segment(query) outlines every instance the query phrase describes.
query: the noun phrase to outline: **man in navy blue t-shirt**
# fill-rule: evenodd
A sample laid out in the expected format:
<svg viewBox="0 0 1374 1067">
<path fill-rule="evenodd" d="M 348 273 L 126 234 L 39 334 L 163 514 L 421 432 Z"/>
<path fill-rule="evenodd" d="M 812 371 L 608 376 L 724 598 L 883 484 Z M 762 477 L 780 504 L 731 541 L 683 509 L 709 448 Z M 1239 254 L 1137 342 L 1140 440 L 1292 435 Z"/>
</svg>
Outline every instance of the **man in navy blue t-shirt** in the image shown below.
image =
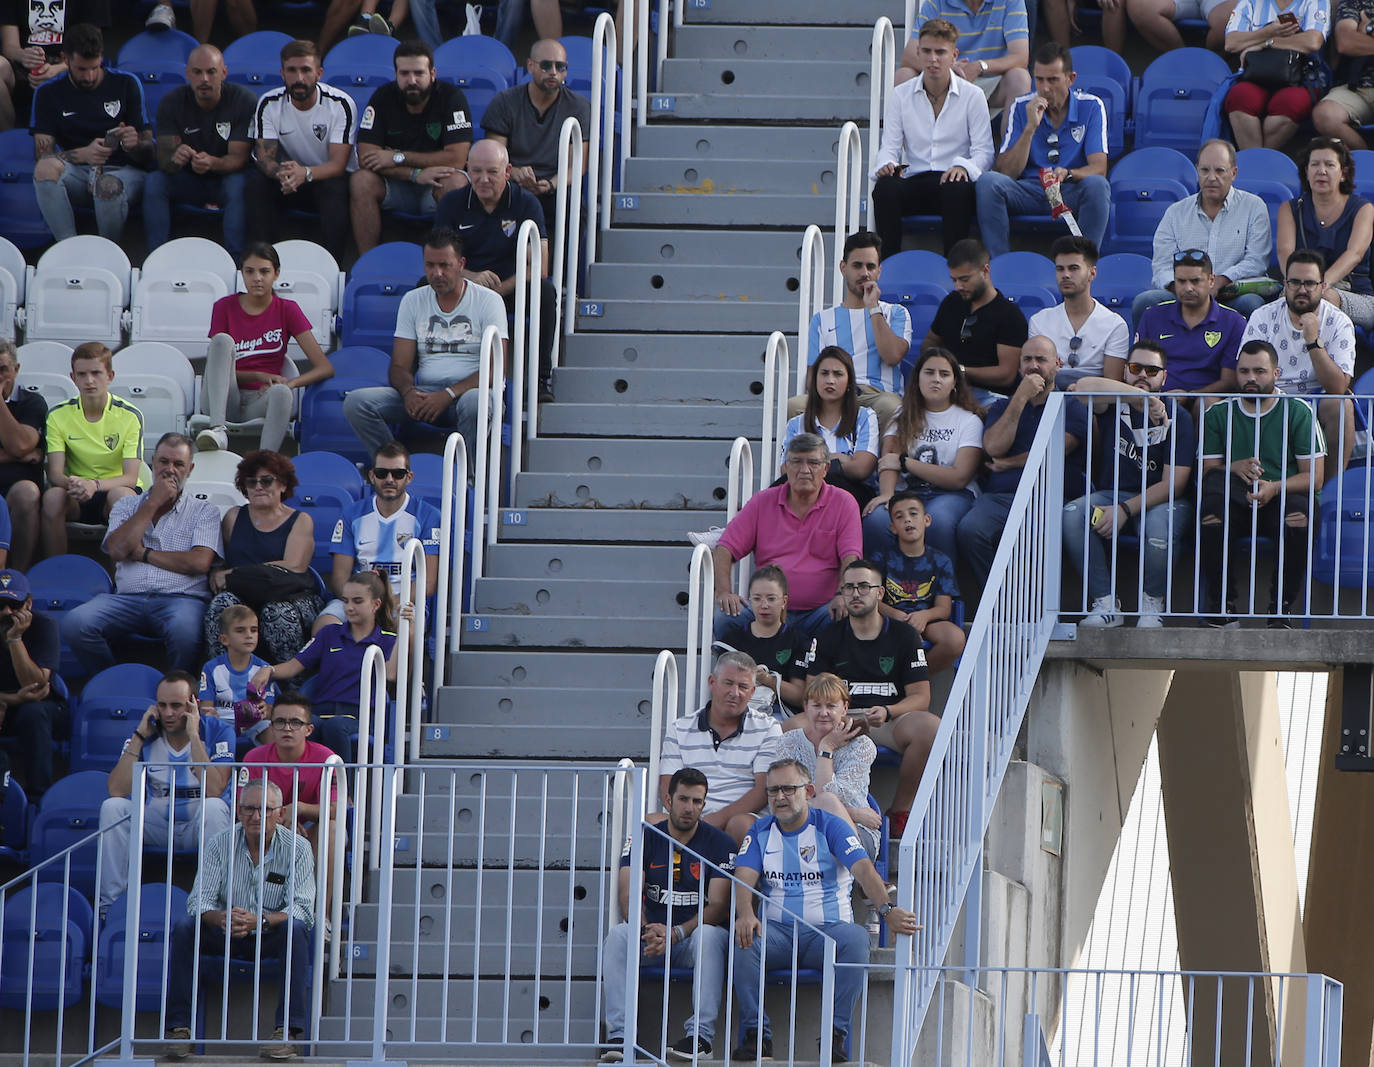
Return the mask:
<svg viewBox="0 0 1374 1067">
<path fill-rule="evenodd" d="M 552 401 L 551 362 L 552 344 L 558 324 L 556 295 L 549 273 L 548 233 L 544 213 L 537 197 L 510 178 L 511 169 L 505 145 L 485 139 L 476 143 L 469 153 L 467 165 L 470 187 L 447 193 L 440 202 L 435 215 L 435 227 L 452 229 L 461 235 L 466 262 L 464 278 L 501 294 L 509 313 L 515 313 L 517 240 L 522 223 L 529 218 L 537 224 L 540 240 L 540 268 L 541 276 L 539 360 L 540 401 Z"/>
<path fill-rule="evenodd" d="M 734 841 L 728 834 L 702 820 L 709 783 L 703 771 L 683 766 L 669 779 L 667 817 L 643 836 L 642 860 L 644 877 L 638 957 L 647 977 L 657 976 L 666 983 L 665 967 L 694 969 L 697 981 L 698 1012 L 685 1023 L 685 1036 L 667 1051 L 676 1058 L 709 1057 L 724 979 L 728 934 L 722 923 L 728 918 L 729 890 L 727 875 L 733 872 Z M 620 1062 L 624 1035 L 627 968 L 632 932 L 626 921 L 614 926 L 605 941 L 603 987 L 606 1005 L 607 1042 L 600 1055 L 601 1062 Z M 619 900 L 622 914 L 629 915 L 631 848 L 627 843 L 622 855 L 619 878 Z"/>
<path fill-rule="evenodd" d="M 35 93 L 31 120 L 36 162 L 33 178 L 36 196 L 44 219 L 57 241 L 77 234 L 73 206 L 94 207 L 99 235 L 118 242 L 132 205 L 140 199 L 147 171 L 154 163 L 153 135 L 147 118 L 141 86 L 136 77 L 103 65 L 103 36 L 96 26 L 78 23 L 67 31 L 62 46 L 68 67 L 66 75 L 41 85 Z"/>
</svg>

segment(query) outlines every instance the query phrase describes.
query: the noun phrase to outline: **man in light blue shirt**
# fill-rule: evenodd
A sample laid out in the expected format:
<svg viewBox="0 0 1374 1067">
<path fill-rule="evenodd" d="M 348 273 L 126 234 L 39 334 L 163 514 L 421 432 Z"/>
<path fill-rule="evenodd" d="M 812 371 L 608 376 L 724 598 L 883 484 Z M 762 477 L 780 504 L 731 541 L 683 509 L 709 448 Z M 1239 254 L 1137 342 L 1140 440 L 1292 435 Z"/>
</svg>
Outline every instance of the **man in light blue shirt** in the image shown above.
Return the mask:
<svg viewBox="0 0 1374 1067">
<path fill-rule="evenodd" d="M 1037 92 L 1018 98 L 1012 106 L 1003 141 L 992 171 L 985 172 L 977 181 L 977 211 L 984 244 L 993 258 L 1010 250 L 1010 215 L 1048 215 L 1050 206 L 1039 176 L 1041 168 L 1051 169 L 1060 180 L 1064 202 L 1074 212 L 1083 235 L 1101 248 L 1110 216 L 1110 190 L 1107 180 L 1107 118 L 1105 105 L 1098 96 L 1071 88 L 1076 78 L 1069 49 L 1050 42 L 1036 50 L 1033 72 Z"/>
<path fill-rule="evenodd" d="M 756 913 L 754 893 L 742 890 L 736 894 L 735 940 L 738 947 L 733 983 L 740 1010 L 742 1040 L 732 1053 L 733 1061 L 772 1057 L 771 1028 L 760 1004 L 760 970 L 791 967 L 795 942 L 798 967 L 822 968 L 825 938 L 836 940 L 836 964 L 866 964 L 870 946 L 864 928 L 854 923 L 850 896 L 854 878 L 894 934 L 913 935 L 918 928 L 914 914 L 888 902 L 887 888 L 849 822 L 809 805 L 816 791 L 808 767 L 793 758 L 773 761 L 765 778 L 770 814 L 756 821 L 736 858 L 736 876 L 749 890 L 757 886 L 764 899 L 766 928 Z M 863 975 L 861 966 L 835 967 L 832 1047 L 834 1062 L 848 1061 L 844 1048 Z"/>
<path fill-rule="evenodd" d="M 1233 187 L 1238 170 L 1235 147 L 1223 139 L 1210 139 L 1200 147 L 1196 164 L 1199 192 L 1174 203 L 1165 212 L 1153 240 L 1152 271 L 1153 288 L 1140 293 L 1133 302 L 1132 320 L 1138 323 L 1146 308 L 1170 299 L 1177 253 L 1199 248 L 1209 255 L 1214 275 L 1211 296 L 1247 317 L 1265 301 L 1258 293 L 1235 294 L 1231 286 L 1244 280 L 1258 278 L 1266 274 L 1274 245 L 1267 207 L 1259 196 Z"/>
</svg>

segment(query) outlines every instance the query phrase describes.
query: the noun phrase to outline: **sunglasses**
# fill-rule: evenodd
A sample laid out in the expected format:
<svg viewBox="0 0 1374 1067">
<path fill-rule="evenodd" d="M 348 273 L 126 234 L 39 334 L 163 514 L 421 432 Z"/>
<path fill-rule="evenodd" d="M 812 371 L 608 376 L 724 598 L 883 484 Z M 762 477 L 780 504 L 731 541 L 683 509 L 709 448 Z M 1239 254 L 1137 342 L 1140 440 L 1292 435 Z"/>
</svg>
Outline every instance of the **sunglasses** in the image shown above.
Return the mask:
<svg viewBox="0 0 1374 1067">
<path fill-rule="evenodd" d="M 1048 162 L 1053 165 L 1058 163 L 1060 157 L 1059 146 L 1059 135 L 1057 131 L 1053 131 L 1046 137 L 1046 143 L 1048 150 Z"/>
<path fill-rule="evenodd" d="M 560 73 L 566 73 L 568 66 L 567 62 L 563 61 L 547 60 L 536 61 L 540 71 L 546 73 L 552 71 L 556 71 Z"/>
<path fill-rule="evenodd" d="M 1173 257 L 1174 265 L 1187 265 L 1206 266 L 1208 258 L 1206 251 L 1198 249 L 1189 249 L 1176 252 Z"/>
<path fill-rule="evenodd" d="M 960 332 L 960 341 L 965 344 L 969 343 L 972 338 L 973 329 L 977 324 L 977 314 L 976 313 L 966 317 L 963 321 Z"/>
<path fill-rule="evenodd" d="M 405 468 L 382 468 L 374 467 L 372 471 L 373 475 L 380 480 L 391 479 L 398 480 L 404 480 L 410 473 L 409 469 Z"/>
<path fill-rule="evenodd" d="M 1159 366 L 1148 365 L 1133 361 L 1126 364 L 1127 369 L 1133 374 L 1139 375 L 1143 375 L 1148 378 L 1154 378 L 1163 373 L 1164 368 Z"/>
<path fill-rule="evenodd" d="M 255 477 L 251 477 L 245 478 L 245 486 L 250 487 L 268 488 L 277 483 L 276 476 L 268 474 Z"/>
</svg>

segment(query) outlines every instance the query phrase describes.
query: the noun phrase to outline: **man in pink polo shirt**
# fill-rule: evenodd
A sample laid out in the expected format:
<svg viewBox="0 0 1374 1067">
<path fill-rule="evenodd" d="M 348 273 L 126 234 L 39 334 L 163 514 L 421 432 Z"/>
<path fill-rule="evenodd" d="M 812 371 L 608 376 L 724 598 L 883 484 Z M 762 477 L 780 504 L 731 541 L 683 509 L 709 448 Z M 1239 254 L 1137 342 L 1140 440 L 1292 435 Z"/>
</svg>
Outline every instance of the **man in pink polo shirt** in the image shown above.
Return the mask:
<svg viewBox="0 0 1374 1067">
<path fill-rule="evenodd" d="M 790 623 L 812 636 L 822 625 L 846 615 L 844 600 L 838 593 L 839 577 L 844 565 L 861 556 L 862 536 L 858 506 L 852 494 L 824 482 L 829 459 L 828 449 L 822 437 L 802 432 L 788 442 L 784 462 L 786 484 L 766 489 L 752 497 L 726 528 L 713 552 L 714 580 L 716 602 L 715 635 L 718 639 L 732 624 L 753 622 L 752 610 L 732 588 L 731 565 L 753 552 L 756 566 L 775 564 L 782 568 L 788 580 Z"/>
<path fill-rule="evenodd" d="M 327 746 L 308 740 L 313 731 L 310 701 L 298 692 L 288 690 L 279 695 L 277 704 L 273 706 L 269 732 L 264 732 L 267 742 L 252 749 L 243 757 L 244 764 L 269 764 L 262 772 L 255 772 L 245 765 L 240 772 L 241 784 L 254 777 L 266 777 L 281 789 L 284 806 L 294 810 L 283 818 L 283 824 L 307 837 L 314 846 L 321 805 L 321 790 L 325 761 L 334 753 Z"/>
</svg>

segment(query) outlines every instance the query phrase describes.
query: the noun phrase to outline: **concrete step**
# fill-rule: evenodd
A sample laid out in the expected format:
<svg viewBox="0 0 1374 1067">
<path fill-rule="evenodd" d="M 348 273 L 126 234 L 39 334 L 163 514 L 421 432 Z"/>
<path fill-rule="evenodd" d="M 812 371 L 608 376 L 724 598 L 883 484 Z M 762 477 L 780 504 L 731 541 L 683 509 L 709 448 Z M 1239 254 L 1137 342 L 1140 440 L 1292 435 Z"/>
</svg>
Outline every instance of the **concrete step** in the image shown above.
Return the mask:
<svg viewBox="0 0 1374 1067">
<path fill-rule="evenodd" d="M 677 508 L 710 511 L 727 500 L 727 477 L 723 472 L 698 475 L 522 473 L 516 479 L 516 504 L 520 507 L 585 507 L 602 509 Z"/>
<path fill-rule="evenodd" d="M 480 578 L 477 583 L 473 604 L 473 612 L 489 615 L 552 616 L 584 615 L 589 626 L 594 625 L 600 615 L 643 617 L 673 617 L 676 609 L 686 624 L 687 574 L 685 566 L 679 578 L 628 581 L 616 579 Z"/>
<path fill-rule="evenodd" d="M 823 0 L 798 0 L 794 3 L 769 5 L 766 14 L 760 12 L 757 0 L 700 0 L 686 11 L 684 20 L 688 25 L 710 24 L 775 25 L 868 27 L 869 34 L 878 17 L 885 15 L 891 19 L 901 19 L 901 9 L 893 5 L 890 0 L 856 0 L 839 5 Z"/>
<path fill-rule="evenodd" d="M 649 263 L 669 262 L 694 263 L 760 263 L 770 265 L 800 262 L 804 226 L 795 227 L 792 231 L 760 230 L 752 223 L 743 227 L 717 231 L 645 228 L 641 229 L 616 228 L 603 233 L 599 239 L 598 254 L 602 261 Z M 826 234 L 827 264 L 835 263 L 833 235 Z M 826 231 L 833 227 L 833 206 L 830 219 L 812 219 Z"/>
<path fill-rule="evenodd" d="M 808 60 L 816 55 L 817 35 L 813 28 L 769 25 L 685 25 L 674 34 L 672 52 L 675 58 L 715 59 L 729 55 L 738 62 L 781 59 Z M 870 56 L 873 29 L 869 27 L 832 28 L 825 33 L 827 55 L 854 59 Z"/>
<path fill-rule="evenodd" d="M 733 440 L 737 436 L 755 437 L 761 430 L 761 405 L 684 404 L 672 405 L 556 403 L 540 410 L 540 431 L 551 436 L 597 436 Z"/>
<path fill-rule="evenodd" d="M 531 471 L 600 473 L 607 474 L 658 474 L 679 469 L 709 474 L 728 471 L 729 445 L 716 440 L 696 441 L 659 441 L 628 439 L 557 438 L 539 437 L 527 447 L 527 469 Z M 754 453 L 758 454 L 759 444 L 753 441 Z M 560 378 L 560 390 L 564 381 L 569 379 Z"/>
<path fill-rule="evenodd" d="M 550 649 L 584 648 L 610 650 L 640 650 L 655 653 L 664 648 L 683 649 L 686 643 L 686 619 L 684 608 L 681 614 L 647 617 L 636 616 L 589 619 L 581 615 L 552 615 L 528 616 L 497 614 L 473 614 L 465 616 L 461 647 L 490 649 L 505 648 Z"/>
<path fill-rule="evenodd" d="M 601 294 L 613 294 L 618 299 L 640 299 L 666 302 L 686 300 L 696 302 L 713 315 L 717 304 L 733 301 L 792 303 L 795 310 L 800 285 L 797 265 L 785 263 L 768 267 L 720 265 L 657 264 L 650 266 L 635 264 L 596 264 L 589 268 L 586 289 L 589 299 Z"/>
<path fill-rule="evenodd" d="M 464 650 L 452 658 L 447 680 L 455 686 L 480 687 L 503 687 L 508 690 L 561 687 L 567 692 L 586 690 L 594 693 L 603 688 L 648 691 L 651 685 L 656 656 L 643 654 L 586 652 L 544 652 Z"/>
<path fill-rule="evenodd" d="M 828 40 L 825 57 L 789 58 L 772 59 L 734 55 L 666 59 L 658 96 L 689 93 L 710 94 L 718 109 L 737 99 L 776 96 L 782 87 L 804 88 L 804 97 L 828 97 L 846 105 L 852 100 L 861 100 L 866 118 L 870 92 L 870 69 L 867 61 L 867 49 L 851 57 L 830 49 Z M 794 106 L 790 104 L 777 114 L 801 117 Z"/>
<path fill-rule="evenodd" d="M 731 298 L 723 294 L 712 300 L 661 300 L 650 297 L 640 299 L 604 298 L 601 293 L 579 301 L 576 329 L 584 331 L 605 330 L 615 332 L 642 330 L 648 332 L 656 328 L 679 332 L 722 333 L 757 333 L 762 344 L 774 329 L 785 329 L 797 322 L 796 300 L 753 301 L 742 297 Z"/>
<path fill-rule="evenodd" d="M 605 511 L 581 508 L 560 508 L 502 509 L 499 540 L 507 542 L 630 544 L 674 544 L 688 546 L 687 532 L 724 525 L 725 511 L 723 507 L 709 512 L 674 510 Z"/>
<path fill-rule="evenodd" d="M 648 755 L 652 705 L 649 684 L 626 689 L 569 690 L 559 685 L 543 688 L 527 688 L 516 691 L 503 687 L 446 686 L 438 692 L 431 722 L 426 724 L 421 753 L 427 758 L 494 759 L 583 759 L 615 761 L 628 755 L 641 759 Z"/>
<path fill-rule="evenodd" d="M 689 86 L 682 91 L 649 94 L 648 104 L 652 121 L 661 122 L 685 121 L 694 123 L 709 120 L 725 123 L 762 124 L 840 124 L 849 120 L 866 127 L 869 115 L 869 98 L 866 88 L 862 96 L 854 93 L 836 96 L 780 93 L 777 85 L 772 92 L 720 96 L 716 90 L 728 87 L 720 85 L 707 88 Z M 866 59 L 862 66 L 863 77 L 867 79 L 868 65 Z"/>
<path fill-rule="evenodd" d="M 560 363 L 560 376 L 571 370 L 598 368 L 613 368 L 621 371 L 660 370 L 681 368 L 763 370 L 767 338 L 754 335 L 724 335 L 712 338 L 709 344 L 703 344 L 701 335 L 685 333 L 619 333 L 599 332 L 575 333 L 565 339 L 565 354 Z M 796 348 L 794 320 L 788 333 L 789 352 Z"/>
<path fill-rule="evenodd" d="M 836 163 L 833 157 L 813 160 L 781 161 L 764 158 L 755 149 L 746 157 L 727 160 L 668 157 L 629 160 L 626 171 L 626 188 L 639 190 L 699 194 L 715 192 L 760 192 L 773 191 L 834 196 Z"/>
<path fill-rule="evenodd" d="M 820 126 L 783 127 L 709 124 L 696 126 L 683 124 L 647 125 L 637 132 L 636 145 L 638 157 L 648 160 L 667 157 L 709 159 L 725 163 L 735 159 L 771 159 L 781 166 L 795 161 L 834 162 L 837 158 L 839 129 Z M 765 36 L 771 35 L 776 28 L 767 27 Z"/>
<path fill-rule="evenodd" d="M 821 197 L 805 193 L 665 193 L 636 190 L 614 197 L 612 217 L 613 226 L 651 226 L 781 228 L 796 231 L 797 248 L 800 248 L 801 233 L 807 225 L 833 226 L 834 197 Z"/>
<path fill-rule="evenodd" d="M 577 545 L 499 544 L 488 549 L 486 574 L 491 577 L 513 577 L 577 579 L 597 580 L 612 575 L 622 578 L 674 579 L 686 573 L 690 563 L 691 550 L 682 546 L 623 546 Z"/>
<path fill-rule="evenodd" d="M 737 370 L 698 367 L 685 361 L 676 369 L 667 370 L 592 368 L 559 369 L 559 399 L 579 403 L 615 402 L 676 404 L 701 402 L 759 404 L 764 390 L 762 365 L 744 366 Z"/>
</svg>

